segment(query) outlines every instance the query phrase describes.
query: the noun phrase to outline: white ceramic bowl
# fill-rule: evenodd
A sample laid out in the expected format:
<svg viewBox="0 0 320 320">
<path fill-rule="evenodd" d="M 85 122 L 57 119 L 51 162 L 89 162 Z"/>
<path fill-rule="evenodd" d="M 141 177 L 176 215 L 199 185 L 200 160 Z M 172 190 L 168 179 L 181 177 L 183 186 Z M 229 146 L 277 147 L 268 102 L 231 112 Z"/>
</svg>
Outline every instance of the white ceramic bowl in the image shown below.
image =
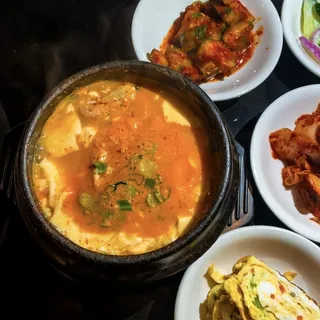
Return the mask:
<svg viewBox="0 0 320 320">
<path fill-rule="evenodd" d="M 301 63 L 310 71 L 316 75 L 320 77 L 320 64 L 317 64 L 304 50 L 298 39 L 301 35 L 301 25 L 300 23 L 303 0 L 284 0 L 282 7 L 281 16 L 282 23 L 285 40 L 292 52 Z"/>
<path fill-rule="evenodd" d="M 264 200 L 269 207 L 278 218 L 291 229 L 312 240 L 320 243 L 320 225 L 310 220 L 312 214 L 306 215 L 299 212 L 295 206 L 291 191 L 286 190 L 283 186 L 282 181 L 281 171 L 284 166 L 280 160 L 276 160 L 272 157 L 271 148 L 269 142 L 269 136 L 272 132 L 285 127 L 293 129 L 295 120 L 301 115 L 314 112 L 320 101 L 320 85 L 312 85 L 310 86 L 302 87 L 287 93 L 279 98 L 269 106 L 261 116 L 254 130 L 251 142 L 250 158 L 253 175 L 257 186 Z"/>
<path fill-rule="evenodd" d="M 275 67 L 279 59 L 281 53 L 283 42 L 283 36 L 280 18 L 274 6 L 270 0 L 240 0 L 258 20 L 255 24 L 255 29 L 263 26 L 264 32 L 252 58 L 248 63 L 237 72 L 223 81 L 203 84 L 200 87 L 215 101 L 227 100 L 238 97 L 252 90 L 259 85 L 268 77 Z M 138 59 L 148 61 L 147 54 L 154 48 L 159 48 L 160 44 L 175 20 L 185 8 L 193 2 L 192 0 L 140 0 L 134 15 L 132 25 L 132 38 L 134 49 Z"/>
<path fill-rule="evenodd" d="M 247 255 L 253 255 L 260 259 L 282 273 L 286 271 L 296 271 L 298 274 L 294 281 L 297 285 L 303 289 L 313 298 L 317 301 L 320 301 L 320 283 L 319 279 L 320 257 L 320 248 L 308 240 L 293 232 L 278 228 L 263 226 L 254 226 L 250 227 L 246 227 L 231 231 L 221 236 L 217 241 L 202 257 L 189 267 L 184 275 L 179 288 L 176 300 L 174 320 L 193 320 L 200 319 L 200 304 L 204 301 L 209 290 L 209 287 L 204 276 L 210 264 L 214 263 L 216 267 L 224 273 L 230 273 L 233 265 L 240 258 Z"/>
</svg>

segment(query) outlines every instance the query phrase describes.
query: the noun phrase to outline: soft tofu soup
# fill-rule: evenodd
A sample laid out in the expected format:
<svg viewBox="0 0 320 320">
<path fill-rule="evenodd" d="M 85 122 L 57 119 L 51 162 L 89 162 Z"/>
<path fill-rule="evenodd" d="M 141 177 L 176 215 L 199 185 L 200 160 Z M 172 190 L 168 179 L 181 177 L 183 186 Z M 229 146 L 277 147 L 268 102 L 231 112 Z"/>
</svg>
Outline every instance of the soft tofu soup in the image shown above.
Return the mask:
<svg viewBox="0 0 320 320">
<path fill-rule="evenodd" d="M 174 241 L 186 231 L 195 220 L 209 208 L 213 176 L 210 169 L 213 165 L 214 153 L 210 152 L 208 134 L 199 117 L 191 112 L 187 102 L 171 94 L 158 85 L 140 86 L 134 83 L 108 80 L 95 82 L 80 88 L 60 102 L 46 122 L 36 146 L 32 174 L 34 190 L 43 214 L 59 232 L 75 243 L 89 250 L 112 255 L 126 255 L 144 253 L 160 248 Z"/>
</svg>

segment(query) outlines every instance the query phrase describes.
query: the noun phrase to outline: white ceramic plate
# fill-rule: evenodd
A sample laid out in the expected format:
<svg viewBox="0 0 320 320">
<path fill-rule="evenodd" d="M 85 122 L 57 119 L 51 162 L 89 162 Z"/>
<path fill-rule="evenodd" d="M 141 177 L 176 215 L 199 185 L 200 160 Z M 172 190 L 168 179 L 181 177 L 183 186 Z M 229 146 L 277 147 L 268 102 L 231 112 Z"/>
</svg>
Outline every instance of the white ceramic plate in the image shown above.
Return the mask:
<svg viewBox="0 0 320 320">
<path fill-rule="evenodd" d="M 224 273 L 230 273 L 233 265 L 239 258 L 248 255 L 253 255 L 260 259 L 282 273 L 286 271 L 296 271 L 298 274 L 294 281 L 297 285 L 303 289 L 313 298 L 317 301 L 320 301 L 320 283 L 319 279 L 320 257 L 320 248 L 308 240 L 290 231 L 278 228 L 263 226 L 252 226 L 238 229 L 227 233 L 221 236 L 216 242 L 202 257 L 189 267 L 184 275 L 179 288 L 176 300 L 175 309 L 175 320 L 199 320 L 200 311 L 199 310 L 200 304 L 204 301 L 209 290 L 209 287 L 204 276 L 210 264 L 214 263 L 216 267 Z"/>
<path fill-rule="evenodd" d="M 316 75 L 320 77 L 320 64 L 318 64 L 310 57 L 306 53 L 300 43 L 298 39 L 301 35 L 301 25 L 300 23 L 303 0 L 284 0 L 281 13 L 281 17 L 283 28 L 284 36 L 287 43 L 292 52 L 301 63 L 310 71 Z"/>
<path fill-rule="evenodd" d="M 294 130 L 294 121 L 301 115 L 313 112 L 320 102 L 320 85 L 311 85 L 294 90 L 282 96 L 272 103 L 261 116 L 254 130 L 251 142 L 250 158 L 254 178 L 257 186 L 264 200 L 269 207 L 278 218 L 291 229 L 312 240 L 320 243 L 320 225 L 310 220 L 312 215 L 305 215 L 300 213 L 295 206 L 291 191 L 285 190 L 282 183 L 281 171 L 283 167 L 282 161 L 273 159 L 271 152 L 271 148 L 269 142 L 269 135 L 274 131 L 286 127 Z"/>
<path fill-rule="evenodd" d="M 255 29 L 263 26 L 264 32 L 252 58 L 248 63 L 237 72 L 223 81 L 203 84 L 200 87 L 215 101 L 227 100 L 238 97 L 252 90 L 259 85 L 268 77 L 275 67 L 279 59 L 283 43 L 283 36 L 280 18 L 274 6 L 270 0 L 240 0 L 258 20 L 255 24 Z M 185 8 L 193 2 L 192 0 L 140 0 L 134 15 L 132 25 L 132 39 L 136 56 L 141 60 L 148 61 L 147 54 L 154 48 L 159 48 L 160 44 L 175 20 Z"/>
</svg>

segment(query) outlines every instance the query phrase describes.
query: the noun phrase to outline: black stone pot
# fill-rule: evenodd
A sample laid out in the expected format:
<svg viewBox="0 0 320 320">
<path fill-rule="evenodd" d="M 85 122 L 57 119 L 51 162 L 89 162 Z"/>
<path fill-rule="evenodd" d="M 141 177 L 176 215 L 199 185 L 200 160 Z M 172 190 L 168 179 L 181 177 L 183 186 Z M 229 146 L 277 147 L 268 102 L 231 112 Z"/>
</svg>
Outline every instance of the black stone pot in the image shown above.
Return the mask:
<svg viewBox="0 0 320 320">
<path fill-rule="evenodd" d="M 178 73 L 167 68 L 146 62 L 132 61 L 117 61 L 96 66 L 82 71 L 64 81 L 51 91 L 43 100 L 27 122 L 20 144 L 15 166 L 15 188 L 18 206 L 23 220 L 32 236 L 49 258 L 54 267 L 73 279 L 86 281 L 97 280 L 105 280 L 111 283 L 139 284 L 161 279 L 183 270 L 204 254 L 220 235 L 225 227 L 234 207 L 238 189 L 238 158 L 233 139 L 221 114 L 209 97 L 196 85 Z M 44 217 L 35 199 L 30 181 L 34 148 L 44 124 L 53 111 L 58 102 L 68 95 L 78 87 L 100 79 L 125 79 L 128 75 L 143 79 L 151 79 L 184 96 L 209 125 L 212 136 L 212 147 L 220 153 L 220 164 L 216 164 L 219 174 L 216 184 L 217 188 L 211 208 L 186 234 L 167 246 L 149 253 L 129 256 L 114 256 L 97 253 L 87 250 L 75 244 L 60 234 Z"/>
</svg>

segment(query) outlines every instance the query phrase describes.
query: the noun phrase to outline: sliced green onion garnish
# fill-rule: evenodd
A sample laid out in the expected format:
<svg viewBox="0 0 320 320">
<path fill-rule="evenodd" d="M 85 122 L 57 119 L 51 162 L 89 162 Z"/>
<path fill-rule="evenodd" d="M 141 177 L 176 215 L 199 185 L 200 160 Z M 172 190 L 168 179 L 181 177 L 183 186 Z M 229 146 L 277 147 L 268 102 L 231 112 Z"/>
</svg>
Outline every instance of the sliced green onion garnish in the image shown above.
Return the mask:
<svg viewBox="0 0 320 320">
<path fill-rule="evenodd" d="M 94 161 L 94 165 L 96 173 L 100 174 L 105 173 L 107 168 L 106 164 L 100 161 L 96 161 L 95 163 Z"/>
<path fill-rule="evenodd" d="M 78 199 L 79 203 L 84 210 L 84 211 L 88 211 L 92 212 L 95 211 L 96 207 L 96 204 L 90 193 L 85 192 L 81 194 Z M 83 212 L 86 214 L 87 214 L 87 212 Z"/>
<path fill-rule="evenodd" d="M 161 194 L 157 189 L 154 193 L 154 195 L 156 199 L 159 203 L 162 203 L 164 200 Z"/>
<path fill-rule="evenodd" d="M 148 189 L 153 189 L 156 183 L 156 180 L 151 178 L 146 178 L 145 181 L 145 187 L 150 188 Z"/>
<path fill-rule="evenodd" d="M 120 210 L 127 211 L 132 211 L 132 207 L 128 200 L 118 200 L 117 202 L 119 206 Z"/>
<path fill-rule="evenodd" d="M 192 14 L 192 18 L 197 18 L 201 17 L 201 13 L 200 12 L 196 12 Z"/>
<path fill-rule="evenodd" d="M 147 204 L 151 207 L 155 207 L 158 203 L 162 203 L 170 198 L 171 192 L 171 191 L 172 190 L 168 189 L 167 193 L 164 197 L 159 190 L 155 190 L 154 192 L 150 192 L 147 196 L 146 200 Z"/>
<path fill-rule="evenodd" d="M 207 26 L 203 26 L 205 25 L 201 26 L 195 27 L 195 34 L 197 39 L 204 39 L 206 35 Z"/>
<path fill-rule="evenodd" d="M 135 197 L 137 195 L 138 191 L 134 186 L 130 185 L 128 185 L 128 193 L 130 197 Z"/>
<path fill-rule="evenodd" d="M 148 206 L 153 208 L 154 207 L 157 205 L 155 197 L 153 193 L 149 193 L 146 198 L 146 203 L 147 201 Z"/>
<path fill-rule="evenodd" d="M 169 199 L 171 194 L 171 190 L 169 189 L 167 189 L 167 191 L 165 195 L 163 195 L 160 191 L 156 190 L 154 193 L 154 195 L 156 199 L 159 203 L 161 203 Z"/>
<path fill-rule="evenodd" d="M 144 176 L 140 174 L 131 174 L 130 177 L 131 178 L 127 180 L 129 181 L 133 181 L 139 186 L 143 184 L 144 180 Z"/>
<path fill-rule="evenodd" d="M 170 198 L 171 194 L 171 190 L 169 187 L 164 195 L 163 193 L 161 194 L 164 201 L 168 200 Z"/>
</svg>

